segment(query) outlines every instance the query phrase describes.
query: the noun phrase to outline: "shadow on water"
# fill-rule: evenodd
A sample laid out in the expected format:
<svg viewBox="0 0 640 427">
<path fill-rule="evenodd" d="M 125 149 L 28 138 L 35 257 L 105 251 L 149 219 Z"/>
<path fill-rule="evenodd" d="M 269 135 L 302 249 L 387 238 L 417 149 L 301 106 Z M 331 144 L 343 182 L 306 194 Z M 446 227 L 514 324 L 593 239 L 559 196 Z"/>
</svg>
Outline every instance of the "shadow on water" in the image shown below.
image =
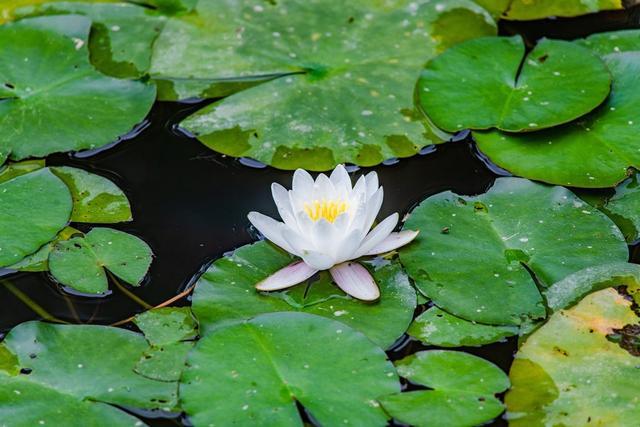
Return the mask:
<svg viewBox="0 0 640 427">
<path fill-rule="evenodd" d="M 153 247 L 155 258 L 149 276 L 142 287 L 130 290 L 150 305 L 157 305 L 175 296 L 191 284 L 204 265 L 227 251 L 255 240 L 245 215 L 253 209 L 269 215 L 278 216 L 270 194 L 271 181 L 290 186 L 291 172 L 277 170 L 244 160 L 238 160 L 214 153 L 195 140 L 176 130 L 176 124 L 184 117 L 202 107 L 202 103 L 189 104 L 158 102 L 145 123 L 131 139 L 87 158 L 67 155 L 54 155 L 48 159 L 48 164 L 76 166 L 110 178 L 126 192 L 132 204 L 134 222 L 112 226 L 139 236 Z M 381 218 L 397 210 L 402 215 L 427 196 L 446 190 L 464 194 L 483 193 L 503 171 L 478 155 L 470 138 L 423 150 L 425 154 L 376 167 L 386 195 Z M 143 307 L 112 285 L 110 294 L 100 298 L 88 298 L 66 294 L 44 273 L 23 273 L 1 277 L 13 285 L 13 292 L 0 284 L 0 300 L 5 308 L 0 311 L 0 334 L 25 321 L 43 318 L 15 295 L 20 293 L 54 317 L 70 322 L 110 324 L 142 311 Z M 528 22 L 500 23 L 501 35 L 522 34 L 530 41 L 545 36 L 570 39 L 602 31 L 626 28 L 637 28 L 640 21 L 640 8 L 627 11 L 608 12 L 570 19 L 551 19 Z M 515 338 L 484 347 L 462 349 L 489 359 L 508 372 L 516 346 Z M 407 338 L 388 354 L 394 359 L 428 348 Z M 158 420 L 146 413 L 145 420 L 153 425 L 179 425 L 178 419 Z M 493 425 L 505 425 L 504 420 L 496 420 Z M 189 303 L 182 299 L 178 304 Z"/>
</svg>

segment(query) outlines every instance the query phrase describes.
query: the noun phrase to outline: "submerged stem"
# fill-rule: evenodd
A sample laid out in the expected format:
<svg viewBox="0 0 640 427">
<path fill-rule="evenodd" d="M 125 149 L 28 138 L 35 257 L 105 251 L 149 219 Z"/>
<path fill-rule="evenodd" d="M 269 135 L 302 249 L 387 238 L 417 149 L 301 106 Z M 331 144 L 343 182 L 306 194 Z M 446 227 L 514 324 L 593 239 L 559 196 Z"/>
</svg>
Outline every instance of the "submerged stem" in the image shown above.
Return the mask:
<svg viewBox="0 0 640 427">
<path fill-rule="evenodd" d="M 109 277 L 120 291 L 124 293 L 129 298 L 137 303 L 144 308 L 148 310 L 154 307 L 130 291 L 123 285 L 119 281 L 112 273 L 106 270 Z"/>
<path fill-rule="evenodd" d="M 6 280 L 0 280 L 0 283 L 5 286 L 8 290 L 35 313 L 39 315 L 43 319 L 52 322 L 64 324 L 69 324 L 69 322 L 59 319 L 49 313 L 42 307 L 14 285 L 10 281 Z"/>
</svg>

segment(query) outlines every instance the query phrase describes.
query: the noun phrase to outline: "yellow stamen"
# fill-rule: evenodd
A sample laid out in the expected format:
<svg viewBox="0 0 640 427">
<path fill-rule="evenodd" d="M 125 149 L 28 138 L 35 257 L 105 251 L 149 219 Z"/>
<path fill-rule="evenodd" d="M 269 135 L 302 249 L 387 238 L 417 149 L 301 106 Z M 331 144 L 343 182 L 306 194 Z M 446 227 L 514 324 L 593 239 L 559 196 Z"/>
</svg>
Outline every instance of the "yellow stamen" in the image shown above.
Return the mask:
<svg viewBox="0 0 640 427">
<path fill-rule="evenodd" d="M 330 201 L 324 200 L 314 200 L 311 202 L 304 203 L 304 210 L 313 221 L 317 221 L 321 219 L 324 219 L 331 223 L 335 221 L 339 215 L 346 212 L 348 208 L 348 204 L 341 200 L 328 200 Z"/>
</svg>

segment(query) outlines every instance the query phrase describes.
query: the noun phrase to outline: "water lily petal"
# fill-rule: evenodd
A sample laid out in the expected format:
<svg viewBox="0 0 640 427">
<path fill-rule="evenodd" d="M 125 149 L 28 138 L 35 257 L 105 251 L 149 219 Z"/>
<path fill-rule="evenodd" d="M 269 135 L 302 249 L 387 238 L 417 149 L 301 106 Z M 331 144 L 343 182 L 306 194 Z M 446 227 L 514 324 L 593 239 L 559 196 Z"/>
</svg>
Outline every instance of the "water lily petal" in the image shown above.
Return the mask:
<svg viewBox="0 0 640 427">
<path fill-rule="evenodd" d="M 339 165 L 331 172 L 330 179 L 339 195 L 342 199 L 347 197 L 352 188 L 351 180 L 348 173 L 346 169 L 343 165 Z"/>
<path fill-rule="evenodd" d="M 286 227 L 283 223 L 277 221 L 272 218 L 258 212 L 250 212 L 248 215 L 248 219 L 257 230 L 267 239 L 288 252 L 293 253 L 293 249 L 285 240 L 282 234 Z"/>
<path fill-rule="evenodd" d="M 314 185 L 314 181 L 310 174 L 306 171 L 302 169 L 297 169 L 294 173 L 293 177 L 292 186 L 292 191 L 301 195 L 305 195 L 308 197 L 313 191 Z"/>
<path fill-rule="evenodd" d="M 339 263 L 351 260 L 356 258 L 357 252 L 361 245 L 364 234 L 361 229 L 352 229 L 347 235 L 343 237 L 341 242 L 337 249 L 335 256 L 336 262 Z"/>
<path fill-rule="evenodd" d="M 326 270 L 331 268 L 335 263 L 334 258 L 327 254 L 316 251 L 310 250 L 304 252 L 301 256 L 305 262 L 310 266 L 319 270 Z"/>
<path fill-rule="evenodd" d="M 372 171 L 365 176 L 367 191 L 367 198 L 369 198 L 378 190 L 379 186 L 378 176 L 376 172 Z"/>
<path fill-rule="evenodd" d="M 399 215 L 395 213 L 386 218 L 381 222 L 371 231 L 367 235 L 357 252 L 357 257 L 362 256 L 367 253 L 387 238 L 398 223 Z"/>
<path fill-rule="evenodd" d="M 297 261 L 277 271 L 260 282 L 255 285 L 256 289 L 263 291 L 272 291 L 284 289 L 298 284 L 308 279 L 318 272 L 318 270 L 313 268 L 305 263 L 304 261 Z"/>
<path fill-rule="evenodd" d="M 341 240 L 335 231 L 333 224 L 324 219 L 320 219 L 314 223 L 311 236 L 315 250 L 331 255 L 335 255 L 335 249 Z"/>
<path fill-rule="evenodd" d="M 368 232 L 371 228 L 374 222 L 378 215 L 382 205 L 384 197 L 384 191 L 382 187 L 379 187 L 370 198 L 366 201 L 367 211 L 363 218 L 362 223 L 362 229 Z"/>
<path fill-rule="evenodd" d="M 366 255 L 375 255 L 392 251 L 411 242 L 419 233 L 419 231 L 407 230 L 399 232 L 393 232 L 388 235 L 384 240 L 364 254 Z"/>
<path fill-rule="evenodd" d="M 333 184 L 329 178 L 324 174 L 319 174 L 315 182 L 314 193 L 313 200 L 333 200 L 336 195 L 336 191 Z"/>
<path fill-rule="evenodd" d="M 355 298 L 365 301 L 376 301 L 380 296 L 380 291 L 375 281 L 367 269 L 358 263 L 350 262 L 339 264 L 330 269 L 330 273 L 337 286 L 345 292 Z"/>
<path fill-rule="evenodd" d="M 272 193 L 273 198 L 279 213 L 282 219 L 286 225 L 295 229 L 298 229 L 298 224 L 294 214 L 293 209 L 289 195 L 289 192 L 281 185 L 277 183 L 273 183 L 271 187 Z"/>
<path fill-rule="evenodd" d="M 315 249 L 313 242 L 309 241 L 306 234 L 301 234 L 292 229 L 283 229 L 282 232 L 282 236 L 286 243 L 293 249 L 289 252 L 295 255 L 300 256 L 306 251 Z"/>
</svg>

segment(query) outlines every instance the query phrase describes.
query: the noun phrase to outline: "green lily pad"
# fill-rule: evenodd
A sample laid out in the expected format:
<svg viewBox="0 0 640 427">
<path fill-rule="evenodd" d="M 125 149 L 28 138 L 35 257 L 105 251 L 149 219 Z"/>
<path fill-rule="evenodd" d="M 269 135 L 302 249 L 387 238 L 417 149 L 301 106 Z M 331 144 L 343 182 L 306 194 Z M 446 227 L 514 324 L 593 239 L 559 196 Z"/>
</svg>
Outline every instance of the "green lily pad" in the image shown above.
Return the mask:
<svg viewBox="0 0 640 427">
<path fill-rule="evenodd" d="M 164 92 L 174 92 L 181 98 L 241 91 L 204 108 L 181 123 L 182 128 L 195 135 L 208 147 L 223 154 L 248 157 L 281 169 L 326 170 L 345 162 L 366 166 L 379 164 L 385 159 L 411 156 L 427 145 L 442 142 L 437 131 L 415 110 L 413 97 L 415 82 L 424 63 L 452 40 L 495 34 L 495 23 L 486 11 L 468 0 L 453 0 L 438 4 L 427 2 L 385 4 L 360 0 L 349 2 L 311 0 L 289 0 L 281 2 L 199 2 L 193 14 L 169 20 L 155 43 L 150 73 L 154 79 L 176 83 Z M 457 25 L 442 28 L 440 18 Z"/>
<path fill-rule="evenodd" d="M 81 39 L 72 39 L 48 30 L 40 30 L 17 24 L 0 26 L 0 78 L 3 88 L 0 96 L 0 134 L 0 156 L 18 160 L 33 156 L 41 157 L 56 152 L 98 148 L 112 142 L 129 131 L 146 116 L 155 98 L 154 86 L 139 82 L 110 78 L 99 73 L 89 64 L 87 50 Z"/>
<path fill-rule="evenodd" d="M 605 197 L 587 201 L 595 206 L 609 216 L 617 225 L 623 233 L 627 242 L 632 243 L 640 237 L 640 188 L 637 174 L 634 175 L 621 183 L 615 188 L 615 193 L 610 197 Z"/>
<path fill-rule="evenodd" d="M 296 403 L 300 403 L 318 424 L 327 426 L 349 424 L 373 426 L 386 426 L 386 416 L 376 401 L 376 397 L 399 391 L 400 385 L 392 364 L 387 361 L 385 353 L 363 335 L 340 322 L 304 313 L 271 313 L 211 331 L 200 340 L 188 357 L 188 363 L 181 380 L 180 395 L 183 408 L 195 426 L 206 425 L 302 426 Z"/>
<path fill-rule="evenodd" d="M 49 270 L 48 261 L 49 256 L 58 242 L 69 239 L 73 236 L 82 234 L 80 231 L 72 227 L 67 226 L 59 232 L 57 236 L 34 253 L 27 256 L 16 263 L 6 267 L 8 269 L 25 272 L 40 272 Z"/>
<path fill-rule="evenodd" d="M 166 17 L 159 13 L 149 8 L 123 2 L 115 3 L 68 1 L 55 1 L 17 9 L 14 13 L 19 17 L 25 17 L 41 15 L 74 14 L 87 16 L 92 22 L 92 29 L 88 42 L 91 59 L 91 63 L 101 72 L 114 77 L 140 77 L 148 71 L 151 61 L 152 45 L 163 27 Z"/>
<path fill-rule="evenodd" d="M 118 223 L 132 220 L 131 208 L 128 199 L 122 190 L 110 180 L 99 175 L 93 174 L 78 168 L 66 167 L 51 167 L 52 172 L 61 179 L 69 187 L 73 200 L 73 210 L 70 221 L 84 223 Z"/>
<path fill-rule="evenodd" d="M 536 281 L 544 288 L 583 268 L 594 265 L 627 260 L 628 252 L 623 236 L 613 222 L 601 212 L 584 202 L 568 190 L 561 187 L 551 187 L 516 178 L 499 178 L 486 194 L 471 197 L 445 192 L 428 198 L 413 211 L 405 224 L 405 228 L 421 230 L 414 243 L 400 250 L 400 260 L 418 287 L 439 307 L 456 316 L 481 323 L 501 325 L 515 325 L 546 316 Z"/>
<path fill-rule="evenodd" d="M 486 325 L 468 321 L 450 314 L 435 305 L 417 317 L 407 331 L 409 335 L 428 345 L 433 345 L 443 347 L 478 346 L 503 340 L 505 338 L 518 334 L 518 328 L 513 326 L 504 326 Z"/>
<path fill-rule="evenodd" d="M 624 30 L 608 32 L 598 33 L 589 36 L 581 40 L 578 40 L 579 43 L 600 55 L 605 56 L 609 54 L 631 51 L 636 51 L 640 50 L 640 30 L 632 29 L 630 30 Z"/>
<path fill-rule="evenodd" d="M 27 160 L 27 161 L 5 164 L 0 167 L 0 184 L 10 180 L 16 177 L 27 174 L 34 171 L 39 170 L 45 167 L 45 160 Z"/>
<path fill-rule="evenodd" d="M 95 294 L 105 293 L 108 289 L 107 270 L 126 283 L 133 286 L 139 286 L 146 275 L 151 264 L 153 255 L 151 248 L 139 238 L 124 232 L 107 228 L 95 228 L 83 236 L 58 242 L 49 256 L 49 264 L 50 272 L 57 281 L 82 293 Z"/>
<path fill-rule="evenodd" d="M 623 9 L 623 0 L 564 0 L 560 1 L 556 0 L 514 0 L 509 3 L 508 8 L 503 16 L 504 19 L 513 20 L 533 20 L 556 16 L 561 17 L 570 17 L 592 13 L 607 10 Z M 503 4 L 502 0 L 496 0 L 498 2 Z"/>
<path fill-rule="evenodd" d="M 613 77 L 612 91 L 606 102 L 592 113 L 569 124 L 544 131 L 516 135 L 495 131 L 473 133 L 479 149 L 495 164 L 519 176 L 555 184 L 592 188 L 612 187 L 629 176 L 628 168 L 640 168 L 640 143 L 637 136 L 640 131 L 640 120 L 636 118 L 640 103 L 635 77 L 640 71 L 640 52 L 625 52 L 608 55 L 604 59 Z"/>
<path fill-rule="evenodd" d="M 558 282 L 552 285 L 543 292 L 549 309 L 554 312 L 564 309 L 569 308 L 578 302 L 586 295 L 595 291 L 610 287 L 626 285 L 629 293 L 634 296 L 640 305 L 640 265 L 622 262 L 601 265 L 587 268 L 570 275 Z"/>
<path fill-rule="evenodd" d="M 420 105 L 435 125 L 447 131 L 453 132 L 468 128 L 475 129 L 495 128 L 515 132 L 538 130 L 568 122 L 591 111 L 604 101 L 610 91 L 611 77 L 605 65 L 600 58 L 587 49 L 566 41 L 543 39 L 526 57 L 524 42 L 520 36 L 510 37 L 485 37 L 467 41 L 453 47 L 427 63 L 418 83 Z"/>
<path fill-rule="evenodd" d="M 612 289 L 605 289 L 589 295 L 573 308 L 560 311 L 551 316 L 548 322 L 527 339 L 518 352 L 510 373 L 512 387 L 505 398 L 510 426 L 560 425 L 573 426 L 584 425 L 619 426 L 634 425 L 640 418 L 640 399 L 636 388 L 640 380 L 639 359 L 608 340 L 607 335 L 627 324 L 636 323 L 640 320 L 631 309 L 631 303 Z"/>
<path fill-rule="evenodd" d="M 238 248 L 232 255 L 217 260 L 198 281 L 193 297 L 193 310 L 204 333 L 231 322 L 249 319 L 261 313 L 292 311 L 301 311 L 338 320 L 364 333 L 381 347 L 386 348 L 402 335 L 411 322 L 416 304 L 416 293 L 397 262 L 371 271 L 381 289 L 381 299 L 371 305 L 351 298 L 334 285 L 326 271 L 309 286 L 302 284 L 282 292 L 261 293 L 255 290 L 255 284 L 292 262 L 292 256 L 264 241 Z"/>
<path fill-rule="evenodd" d="M 427 386 L 432 390 L 413 391 L 386 396 L 380 399 L 383 406 L 393 417 L 401 422 L 417 426 L 472 426 L 482 424 L 500 415 L 504 409 L 503 405 L 494 395 L 509 388 L 509 381 L 505 373 L 496 366 L 485 360 L 467 353 L 442 350 L 430 350 L 416 353 L 396 363 L 400 375 L 417 384 Z"/>
<path fill-rule="evenodd" d="M 140 356 L 147 348 L 147 343 L 142 335 L 121 329 L 100 326 L 78 325 L 53 325 L 41 322 L 26 322 L 14 328 L 4 340 L 4 346 L 16 355 L 23 373 L 16 376 L 0 375 L 0 420 L 19 420 L 20 425 L 37 425 L 41 419 L 47 425 L 72 425 L 82 416 L 86 415 L 82 425 L 109 426 L 134 425 L 138 420 L 111 405 L 145 409 L 173 409 L 176 403 L 177 384 L 150 380 L 134 373 L 133 368 Z"/>
<path fill-rule="evenodd" d="M 72 202 L 69 191 L 64 183 L 47 169 L 43 169 L 25 175 L 19 176 L 0 184 L 0 266 L 4 267 L 15 263 L 35 252 L 41 247 L 56 237 L 57 233 L 65 227 L 69 220 L 72 208 Z"/>
<path fill-rule="evenodd" d="M 151 346 L 143 355 L 135 367 L 137 373 L 146 377 L 161 381 L 178 381 L 184 368 L 187 355 L 195 342 L 187 340 L 193 340 L 197 335 L 197 324 L 192 315 L 189 307 L 165 307 L 147 311 L 136 316 L 134 322 L 145 335 Z"/>
</svg>

